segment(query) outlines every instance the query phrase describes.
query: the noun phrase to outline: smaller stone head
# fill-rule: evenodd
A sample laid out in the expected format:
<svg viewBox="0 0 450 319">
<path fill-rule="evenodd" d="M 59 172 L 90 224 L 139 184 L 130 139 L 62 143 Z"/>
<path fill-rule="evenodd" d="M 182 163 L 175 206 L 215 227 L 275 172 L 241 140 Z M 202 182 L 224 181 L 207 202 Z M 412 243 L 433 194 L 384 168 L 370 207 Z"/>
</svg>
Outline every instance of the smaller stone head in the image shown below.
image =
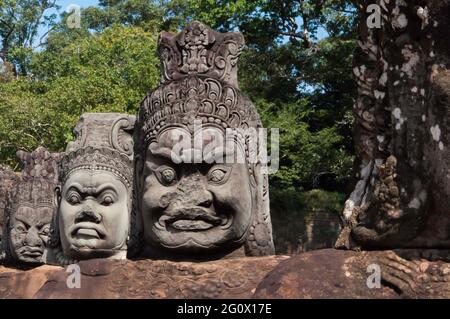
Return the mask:
<svg viewBox="0 0 450 319">
<path fill-rule="evenodd" d="M 44 263 L 50 231 L 50 227 L 55 206 L 53 200 L 53 192 L 57 184 L 57 163 L 60 158 L 60 154 L 51 154 L 44 147 L 40 147 L 31 153 L 20 151 L 17 153 L 18 157 L 23 163 L 24 167 L 19 180 L 9 196 L 7 203 L 7 216 L 6 221 L 7 237 L 5 244 L 8 256 L 10 260 L 17 263 L 34 264 Z"/>
<path fill-rule="evenodd" d="M 8 195 L 14 187 L 14 185 L 18 178 L 17 174 L 9 167 L 4 165 L 0 165 L 0 249 L 2 245 L 1 243 L 3 238 L 3 234 L 5 226 L 6 212 L 5 210 L 6 206 L 6 202 Z"/>
<path fill-rule="evenodd" d="M 69 260 L 78 260 L 96 258 L 122 258 L 126 257 L 127 241 L 129 231 L 132 190 L 132 146 L 127 145 L 132 142 L 129 132 L 134 124 L 134 117 L 121 114 L 110 113 L 104 114 L 84 114 L 79 122 L 76 131 L 78 139 L 69 145 L 61 163 L 60 186 L 55 193 L 55 198 L 58 203 L 58 210 L 53 223 L 54 239 L 51 244 L 59 249 L 55 253 L 59 263 L 64 263 Z"/>
</svg>

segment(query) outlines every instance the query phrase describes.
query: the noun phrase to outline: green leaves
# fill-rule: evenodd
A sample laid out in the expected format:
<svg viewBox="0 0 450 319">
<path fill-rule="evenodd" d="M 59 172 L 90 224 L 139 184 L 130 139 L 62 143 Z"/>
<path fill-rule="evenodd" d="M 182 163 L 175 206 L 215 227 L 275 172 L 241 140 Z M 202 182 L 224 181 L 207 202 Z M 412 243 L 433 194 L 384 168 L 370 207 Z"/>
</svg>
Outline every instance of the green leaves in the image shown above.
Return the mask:
<svg viewBox="0 0 450 319">
<path fill-rule="evenodd" d="M 49 28 L 54 25 L 55 15 L 51 15 L 47 14 L 49 9 L 58 8 L 56 1 L 44 0 L 2 0 L 0 7 L 0 45 L 1 43 L 0 57 L 3 63 L 7 62 L 15 64 L 15 69 L 20 75 L 28 75 L 28 66 L 30 55 L 34 47 L 37 46 L 40 39 L 38 38 L 39 28 Z"/>
<path fill-rule="evenodd" d="M 272 187 L 309 190 L 317 187 L 342 191 L 349 179 L 353 158 L 351 131 L 352 127 L 351 109 L 355 90 L 352 78 L 351 63 L 355 34 L 354 7 L 351 0 L 312 0 L 302 1 L 264 0 L 207 0 L 203 1 L 185 0 L 162 1 L 134 0 L 99 1 L 99 6 L 82 9 L 81 29 L 69 29 L 65 23 L 68 14 L 63 14 L 60 23 L 54 25 L 54 18 L 44 9 L 54 7 L 51 1 L 0 0 L 0 38 L 6 34 L 10 17 L 15 17 L 17 23 L 27 27 L 7 40 L 7 59 L 15 64 L 21 76 L 11 82 L 14 76 L 0 76 L 0 107 L 2 116 L 0 120 L 0 162 L 14 163 L 15 151 L 21 147 L 32 148 L 41 143 L 55 151 L 62 150 L 72 137 L 71 131 L 82 112 L 136 112 L 140 102 L 149 90 L 159 83 L 159 62 L 155 54 L 157 38 L 161 30 L 176 32 L 190 20 L 199 20 L 221 31 L 240 31 L 244 34 L 248 48 L 241 56 L 239 64 L 239 80 L 241 89 L 255 101 L 266 127 L 280 128 L 280 171 L 271 177 Z M 33 37 L 33 28 L 36 23 L 54 27 L 41 50 L 33 50 L 28 44 Z M 40 12 L 44 12 L 43 17 L 37 20 Z"/>
<path fill-rule="evenodd" d="M 339 133 L 339 127 L 335 125 L 312 132 L 307 119 L 315 115 L 315 110 L 310 107 L 308 99 L 302 99 L 296 103 L 279 105 L 261 100 L 255 101 L 265 126 L 269 128 L 280 128 L 280 170 L 272 176 L 272 185 L 280 189 L 298 188 L 303 189 L 309 189 L 319 187 L 332 188 L 341 186 L 340 184 L 347 181 L 350 177 L 353 158 L 343 146 L 346 138 Z"/>
<path fill-rule="evenodd" d="M 72 139 L 72 130 L 79 116 L 85 112 L 109 112 L 136 113 L 139 103 L 150 89 L 155 87 L 159 81 L 159 61 L 155 55 L 157 36 L 138 27 L 127 27 L 116 25 L 101 33 L 77 38 L 65 37 L 49 37 L 48 49 L 31 55 L 30 69 L 34 79 L 31 81 L 21 77 L 11 82 L 0 83 L 0 108 L 2 116 L 0 120 L 0 162 L 15 164 L 15 151 L 22 148 L 30 150 L 42 144 L 54 151 L 62 151 L 68 141 Z"/>
</svg>

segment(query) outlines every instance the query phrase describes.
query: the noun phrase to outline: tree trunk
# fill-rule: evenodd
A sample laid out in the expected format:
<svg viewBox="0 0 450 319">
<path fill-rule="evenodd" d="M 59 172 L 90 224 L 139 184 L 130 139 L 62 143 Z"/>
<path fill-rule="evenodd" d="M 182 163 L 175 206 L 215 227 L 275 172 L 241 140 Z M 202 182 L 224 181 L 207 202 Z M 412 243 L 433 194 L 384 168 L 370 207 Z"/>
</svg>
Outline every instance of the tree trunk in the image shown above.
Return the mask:
<svg viewBox="0 0 450 319">
<path fill-rule="evenodd" d="M 450 114 L 448 110 L 450 105 L 450 0 L 407 1 L 401 0 L 364 0 L 360 6 L 359 48 L 355 52 L 353 70 L 358 86 L 358 95 L 354 108 L 355 124 L 354 133 L 358 162 L 358 181 L 353 192 L 347 200 L 343 214 L 344 228 L 335 246 L 349 248 L 396 248 L 403 247 L 426 248 L 450 248 Z M 381 24 L 378 28 L 369 26 L 377 12 L 367 11 L 370 4 L 377 5 L 381 14 Z"/>
</svg>

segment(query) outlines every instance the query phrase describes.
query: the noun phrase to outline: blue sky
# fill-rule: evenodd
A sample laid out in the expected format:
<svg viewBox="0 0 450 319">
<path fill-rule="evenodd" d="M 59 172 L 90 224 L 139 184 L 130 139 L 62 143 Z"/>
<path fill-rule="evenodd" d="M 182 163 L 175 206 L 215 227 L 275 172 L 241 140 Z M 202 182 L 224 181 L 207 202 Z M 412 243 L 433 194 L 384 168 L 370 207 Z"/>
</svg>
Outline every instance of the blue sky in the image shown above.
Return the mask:
<svg viewBox="0 0 450 319">
<path fill-rule="evenodd" d="M 86 7 L 96 5 L 98 4 L 98 0 L 59 0 L 57 1 L 56 1 L 59 6 L 60 4 L 62 11 L 63 9 L 65 10 L 69 5 L 74 4 L 78 5 L 81 7 Z"/>
<path fill-rule="evenodd" d="M 61 7 L 58 11 L 54 10 L 50 10 L 46 13 L 50 14 L 57 13 L 59 14 L 67 10 L 70 5 L 79 5 L 81 8 L 98 5 L 98 0 L 59 0 L 55 2 Z M 318 39 L 320 40 L 326 37 L 327 37 L 327 32 L 326 34 L 325 30 L 321 29 L 318 33 Z M 45 28 L 41 28 L 39 31 L 40 36 L 44 34 L 48 30 Z M 297 24 L 301 25 L 301 18 L 298 18 Z"/>
<path fill-rule="evenodd" d="M 56 10 L 50 10 L 46 11 L 46 14 L 52 14 L 56 13 L 59 14 L 67 10 L 70 5 L 79 5 L 81 8 L 90 6 L 94 6 L 98 5 L 98 0 L 59 0 L 55 3 L 61 7 L 58 11 Z M 39 30 L 39 38 L 47 32 L 47 28 L 42 28 L 42 26 Z"/>
</svg>

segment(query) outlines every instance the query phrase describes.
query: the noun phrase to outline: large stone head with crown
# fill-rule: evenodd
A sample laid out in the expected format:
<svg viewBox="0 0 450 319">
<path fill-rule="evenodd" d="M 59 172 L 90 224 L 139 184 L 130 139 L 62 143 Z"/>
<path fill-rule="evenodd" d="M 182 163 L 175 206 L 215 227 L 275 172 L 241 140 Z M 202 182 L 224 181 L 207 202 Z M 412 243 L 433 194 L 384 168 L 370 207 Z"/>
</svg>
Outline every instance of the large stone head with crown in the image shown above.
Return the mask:
<svg viewBox="0 0 450 319">
<path fill-rule="evenodd" d="M 60 159 L 60 154 L 51 154 L 44 147 L 40 147 L 31 153 L 20 151 L 17 152 L 17 156 L 23 165 L 23 169 L 14 187 L 8 196 L 6 207 L 6 232 L 3 242 L 8 261 L 14 263 L 22 265 L 26 264 L 30 265 L 43 263 L 45 258 L 50 232 L 50 227 L 54 210 L 53 191 L 57 185 L 58 175 L 58 162 Z"/>
<path fill-rule="evenodd" d="M 99 258 L 112 258 L 121 259 L 126 257 L 127 241 L 129 230 L 129 220 L 131 209 L 132 187 L 132 133 L 136 117 L 124 114 L 112 113 L 86 113 L 80 119 L 75 130 L 77 138 L 74 142 L 68 144 L 66 151 L 61 161 L 60 174 L 60 187 L 56 190 L 55 197 L 58 204 L 58 209 L 53 221 L 52 234 L 53 257 L 56 263 L 65 264 L 84 259 Z"/>
<path fill-rule="evenodd" d="M 244 47 L 244 39 L 240 33 L 219 33 L 198 22 L 192 22 L 177 35 L 161 33 L 158 51 L 161 61 L 162 73 L 161 84 L 145 98 L 141 105 L 135 131 L 135 198 L 133 226 L 136 248 L 134 255 L 176 258 L 217 258 L 244 250 L 247 255 L 266 255 L 274 253 L 269 207 L 268 180 L 264 173 L 265 162 L 261 160 L 259 151 L 265 144 L 259 144 L 255 134 L 262 126 L 255 107 L 247 97 L 239 90 L 237 80 L 237 60 Z"/>
</svg>

